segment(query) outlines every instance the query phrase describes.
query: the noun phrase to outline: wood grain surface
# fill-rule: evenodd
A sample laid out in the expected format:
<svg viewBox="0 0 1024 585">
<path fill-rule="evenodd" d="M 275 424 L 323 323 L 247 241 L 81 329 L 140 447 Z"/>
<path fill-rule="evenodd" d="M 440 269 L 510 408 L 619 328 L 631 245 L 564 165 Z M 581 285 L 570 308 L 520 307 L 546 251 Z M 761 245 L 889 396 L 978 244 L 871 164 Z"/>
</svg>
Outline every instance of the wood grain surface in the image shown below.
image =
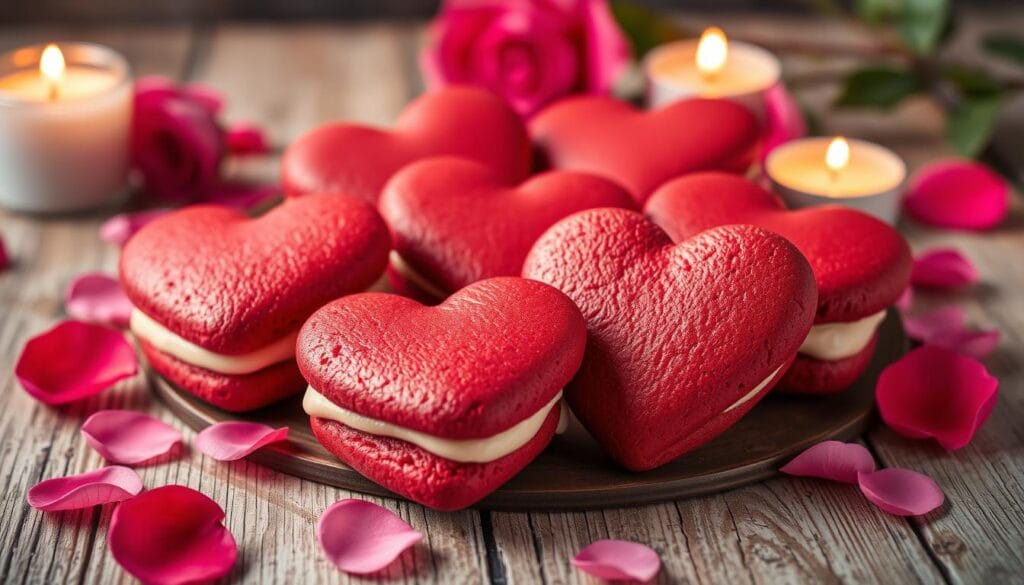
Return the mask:
<svg viewBox="0 0 1024 585">
<path fill-rule="evenodd" d="M 997 410 L 969 446 L 950 454 L 928 442 L 907 440 L 878 425 L 862 438 L 883 466 L 905 466 L 929 474 L 944 488 L 949 502 L 941 509 L 911 521 L 887 515 L 860 498 L 855 487 L 782 477 L 719 494 L 647 506 L 580 512 L 437 512 L 391 498 L 367 497 L 395 511 L 427 536 L 378 579 L 390 583 L 594 583 L 567 562 L 581 547 L 598 538 L 626 538 L 652 545 L 665 562 L 658 583 L 1007 583 L 1024 581 L 1024 295 L 1024 213 L 1016 196 L 1012 216 L 1004 227 L 986 234 L 933 231 L 908 224 L 902 226 L 916 251 L 947 244 L 962 249 L 979 267 L 984 284 L 957 297 L 974 325 L 1001 329 L 1001 349 L 985 362 L 1002 382 Z M 58 514 L 39 513 L 25 504 L 25 491 L 39 480 L 98 468 L 103 460 L 80 439 L 80 423 L 89 413 L 109 407 L 144 410 L 181 428 L 188 443 L 195 435 L 151 396 L 140 377 L 80 404 L 54 410 L 29 399 L 13 377 L 13 365 L 24 341 L 63 318 L 63 293 L 69 281 L 84 271 L 114 272 L 118 253 L 98 240 L 96 228 L 113 209 L 82 218 L 39 218 L 0 213 L 0 232 L 16 264 L 0 275 L 0 532 L 0 583 L 115 583 L 132 581 L 112 559 L 105 541 L 111 506 Z M 267 128 L 278 148 L 315 123 L 340 117 L 386 124 L 421 87 L 414 57 L 423 32 L 417 25 L 238 25 L 200 22 L 192 26 L 72 27 L 0 26 L 0 50 L 22 43 L 59 39 L 95 40 L 128 54 L 137 74 L 159 73 L 180 79 L 209 82 L 227 92 L 229 118 L 255 120 Z M 229 580 L 250 583 L 363 582 L 338 572 L 318 553 L 314 533 L 315 518 L 330 504 L 353 493 L 288 476 L 250 462 L 220 463 L 188 449 L 179 459 L 139 469 L 147 488 L 175 482 L 203 491 L 226 508 L 226 523 L 239 542 L 239 560 Z M 829 58 L 785 51 L 783 64 L 801 99 L 818 112 L 826 132 L 841 132 L 885 143 L 900 152 L 913 167 L 948 153 L 942 144 L 942 119 L 930 104 L 915 100 L 889 113 L 826 113 L 839 75 L 858 62 L 850 56 Z M 793 17 L 733 16 L 721 20 L 696 16 L 685 19 L 690 25 L 721 24 L 736 38 L 751 37 L 770 45 L 797 38 L 829 44 L 870 44 L 866 32 L 845 24 Z M 1024 14 L 1017 8 L 991 13 L 967 13 L 955 48 L 966 59 L 980 30 L 1024 30 Z M 273 179 L 277 162 L 271 157 L 234 166 L 235 174 Z M 951 299 L 922 296 L 924 303 L 938 304 Z"/>
</svg>

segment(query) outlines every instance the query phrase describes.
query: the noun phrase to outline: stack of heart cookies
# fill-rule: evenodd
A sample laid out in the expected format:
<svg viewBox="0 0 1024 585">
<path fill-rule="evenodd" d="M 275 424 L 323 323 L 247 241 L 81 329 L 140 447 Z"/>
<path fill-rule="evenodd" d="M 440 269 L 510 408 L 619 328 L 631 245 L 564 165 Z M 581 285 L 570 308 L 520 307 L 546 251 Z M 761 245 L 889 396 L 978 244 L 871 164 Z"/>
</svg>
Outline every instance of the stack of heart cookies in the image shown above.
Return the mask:
<svg viewBox="0 0 1024 585">
<path fill-rule="evenodd" d="M 130 325 L 154 370 L 178 386 L 225 411 L 251 411 L 304 391 L 303 406 L 315 435 L 327 450 L 372 480 L 405 497 L 438 509 L 459 509 L 479 501 L 528 465 L 575 416 L 615 462 L 628 470 L 648 471 L 691 451 L 732 426 L 772 390 L 816 394 L 841 391 L 862 373 L 873 352 L 878 323 L 908 283 L 910 256 L 905 242 L 893 229 L 859 212 L 834 206 L 790 213 L 770 193 L 743 177 L 757 154 L 760 131 L 754 115 L 730 101 L 693 99 L 645 112 L 610 98 L 569 98 L 542 111 L 526 126 L 503 101 L 482 89 L 455 87 L 426 94 L 409 105 L 391 130 L 336 122 L 315 129 L 291 144 L 283 159 L 284 202 L 256 218 L 217 206 L 192 206 L 153 221 L 127 243 L 120 262 L 121 281 L 135 308 Z M 395 293 L 367 292 L 385 273 Z"/>
</svg>

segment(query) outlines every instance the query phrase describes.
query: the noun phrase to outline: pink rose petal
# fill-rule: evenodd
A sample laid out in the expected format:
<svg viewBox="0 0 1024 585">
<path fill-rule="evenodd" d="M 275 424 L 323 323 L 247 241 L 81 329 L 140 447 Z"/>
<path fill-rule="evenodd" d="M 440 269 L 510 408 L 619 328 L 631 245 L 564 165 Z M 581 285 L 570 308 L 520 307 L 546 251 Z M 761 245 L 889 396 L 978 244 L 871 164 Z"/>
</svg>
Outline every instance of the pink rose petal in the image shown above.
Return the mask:
<svg viewBox="0 0 1024 585">
<path fill-rule="evenodd" d="M 199 105 L 209 112 L 210 115 L 217 115 L 224 109 L 225 101 L 222 92 L 211 86 L 200 83 L 190 83 L 180 89 L 180 93 L 190 101 Z"/>
<path fill-rule="evenodd" d="M 337 502 L 326 509 L 317 522 L 317 538 L 328 560 L 344 572 L 363 575 L 373 573 L 385 568 L 407 549 L 422 540 L 423 535 L 390 511 L 373 503 L 354 499 L 345 499 Z"/>
<path fill-rule="evenodd" d="M 995 351 L 999 343 L 1001 333 L 997 330 L 970 330 L 962 329 L 960 330 L 940 331 L 928 339 L 929 344 L 947 348 L 968 356 L 979 359 L 986 357 Z"/>
<path fill-rule="evenodd" d="M 656 551 L 645 545 L 622 540 L 602 539 L 590 544 L 578 553 L 571 561 L 573 565 L 589 575 L 606 580 L 633 580 L 645 582 L 654 578 L 660 570 L 660 559 Z"/>
<path fill-rule="evenodd" d="M 37 400 L 49 405 L 60 405 L 96 395 L 124 379 L 134 376 L 138 369 L 137 359 L 133 348 L 121 332 L 104 326 L 69 320 L 29 340 L 25 345 L 15 367 L 15 375 L 26 391 Z"/>
<path fill-rule="evenodd" d="M 81 432 L 89 445 L 108 461 L 121 464 L 137 464 L 164 455 L 183 439 L 180 432 L 163 422 L 144 413 L 127 410 L 101 410 L 90 416 L 83 424 Z"/>
<path fill-rule="evenodd" d="M 246 183 L 230 181 L 223 181 L 211 189 L 204 199 L 210 202 L 231 207 L 245 211 L 257 206 L 281 194 L 281 188 L 275 184 L 259 184 L 255 185 Z"/>
<path fill-rule="evenodd" d="M 262 129 L 250 123 L 244 122 L 237 122 L 230 125 L 226 130 L 226 144 L 229 152 L 234 155 L 245 155 L 262 154 L 268 152 L 270 149 L 268 141 Z"/>
<path fill-rule="evenodd" d="M 875 462 L 869 451 L 858 443 L 846 443 L 831 440 L 819 443 L 804 451 L 779 470 L 790 475 L 825 479 L 853 484 L 857 483 L 857 474 L 863 472 L 875 471 Z"/>
<path fill-rule="evenodd" d="M 762 151 L 762 157 L 766 156 L 776 147 L 793 139 L 806 136 L 808 131 L 806 122 L 802 111 L 783 83 L 778 82 L 765 92 L 765 111 L 766 117 L 764 143 Z"/>
<path fill-rule="evenodd" d="M 914 292 L 912 287 L 909 284 L 894 304 L 899 311 L 906 312 L 911 310 L 914 304 Z"/>
<path fill-rule="evenodd" d="M 33 508 L 48 511 L 58 511 L 84 508 L 126 500 L 138 494 L 143 488 L 142 480 L 134 470 L 119 466 L 111 466 L 77 475 L 48 479 L 33 486 L 28 492 L 26 499 Z"/>
<path fill-rule="evenodd" d="M 65 295 L 65 306 L 69 316 L 78 320 L 123 328 L 127 327 L 133 306 L 123 291 L 117 279 L 101 273 L 89 273 L 78 276 L 69 286 Z"/>
<path fill-rule="evenodd" d="M 198 491 L 179 485 L 170 485 L 151 490 L 121 504 L 115 509 L 109 526 L 108 545 L 116 561 L 129 573 L 145 583 L 173 585 L 218 579 L 229 573 L 236 561 L 237 547 L 233 536 L 223 524 L 224 512 L 218 504 Z"/>
<path fill-rule="evenodd" d="M 952 331 L 963 331 L 965 324 L 965 313 L 961 307 L 950 305 L 924 312 L 912 314 L 903 314 L 903 320 L 904 328 L 908 336 L 919 341 L 927 342 L 941 334 Z"/>
<path fill-rule="evenodd" d="M 940 507 L 944 501 L 944 494 L 937 484 L 927 476 L 910 470 L 893 468 L 858 474 L 858 485 L 867 499 L 886 512 L 900 516 L 915 516 L 925 514 Z"/>
<path fill-rule="evenodd" d="M 122 246 L 138 231 L 147 224 L 173 210 L 166 208 L 159 208 L 149 210 L 115 215 L 103 223 L 100 228 L 100 236 L 104 241 L 117 246 Z"/>
<path fill-rule="evenodd" d="M 195 445 L 200 451 L 213 458 L 220 461 L 232 461 L 240 459 L 269 444 L 286 440 L 289 432 L 288 427 L 274 428 L 263 424 L 241 421 L 227 421 L 214 424 L 199 432 L 195 439 Z"/>
<path fill-rule="evenodd" d="M 998 226 L 1005 218 L 1009 209 L 1009 188 L 1006 181 L 987 166 L 974 161 L 959 159 L 948 159 L 934 162 L 919 169 L 910 182 L 904 202 L 905 210 L 918 221 L 938 227 L 983 230 Z"/>
<path fill-rule="evenodd" d="M 882 418 L 887 425 L 900 434 L 913 438 L 933 438 L 947 449 L 959 449 L 968 444 L 977 430 L 989 416 L 996 402 L 998 390 L 998 380 L 978 361 L 946 348 L 930 345 L 926 345 L 912 351 L 883 370 L 876 387 L 876 401 Z"/>
<path fill-rule="evenodd" d="M 10 266 L 10 260 L 2 237 L 0 237 L 0 271 L 4 270 Z"/>
<path fill-rule="evenodd" d="M 922 254 L 914 259 L 911 280 L 912 284 L 916 286 L 939 289 L 957 289 L 975 284 L 978 280 L 978 272 L 972 263 L 958 251 L 954 249 L 936 249 Z"/>
</svg>

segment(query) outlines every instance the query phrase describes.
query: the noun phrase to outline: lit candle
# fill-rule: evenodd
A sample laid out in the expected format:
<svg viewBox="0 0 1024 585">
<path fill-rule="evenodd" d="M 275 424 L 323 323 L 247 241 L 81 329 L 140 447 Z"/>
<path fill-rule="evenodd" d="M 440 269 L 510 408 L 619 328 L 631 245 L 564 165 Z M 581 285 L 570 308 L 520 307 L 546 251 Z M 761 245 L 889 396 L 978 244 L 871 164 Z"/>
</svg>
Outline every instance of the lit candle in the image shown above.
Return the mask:
<svg viewBox="0 0 1024 585">
<path fill-rule="evenodd" d="M 830 204 L 839 204 L 855 208 L 875 216 L 893 225 L 898 218 L 902 189 L 906 176 L 906 166 L 902 159 L 889 149 L 869 142 L 841 137 L 827 138 L 818 137 L 790 141 L 774 149 L 765 160 L 765 171 L 775 188 L 791 209 Z"/>
<path fill-rule="evenodd" d="M 764 116 L 764 92 L 779 81 L 781 69 L 778 59 L 768 51 L 751 44 L 728 40 L 721 28 L 711 27 L 704 31 L 699 40 L 683 40 L 665 44 L 651 51 L 643 63 L 648 89 L 648 106 L 658 107 L 676 100 L 692 97 L 721 98 L 735 101 L 751 109 L 762 120 Z"/>
<path fill-rule="evenodd" d="M 26 47 L 0 55 L 0 205 L 13 210 L 42 213 L 69 212 L 95 208 L 110 202 L 125 192 L 128 165 L 132 88 L 128 65 L 122 56 L 107 48 L 92 44 L 70 43 Z"/>
</svg>

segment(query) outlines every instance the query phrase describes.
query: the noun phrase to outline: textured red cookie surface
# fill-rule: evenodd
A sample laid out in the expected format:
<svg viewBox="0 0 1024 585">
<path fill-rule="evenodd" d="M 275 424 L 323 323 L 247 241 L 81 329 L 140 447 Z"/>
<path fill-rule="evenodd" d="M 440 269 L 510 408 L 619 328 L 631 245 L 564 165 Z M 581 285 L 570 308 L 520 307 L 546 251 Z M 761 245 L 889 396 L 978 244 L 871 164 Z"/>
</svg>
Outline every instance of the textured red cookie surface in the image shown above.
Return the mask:
<svg viewBox="0 0 1024 585">
<path fill-rule="evenodd" d="M 193 206 L 162 217 L 139 231 L 125 246 L 120 261 L 120 277 L 126 293 L 136 307 L 174 333 L 210 351 L 225 354 L 243 354 L 265 346 L 297 329 L 316 308 L 340 296 L 365 289 L 384 271 L 390 242 L 385 223 L 371 206 L 355 198 L 327 195 L 312 195 L 307 198 L 288 200 L 255 220 L 233 209 L 216 206 Z"/>
<path fill-rule="evenodd" d="M 797 249 L 781 237 L 752 226 L 728 226 L 714 229 L 675 245 L 662 230 L 639 214 L 624 210 L 602 209 L 581 212 L 558 223 L 539 239 L 525 262 L 524 275 L 557 286 L 576 302 L 587 321 L 589 337 L 583 366 L 567 390 L 568 403 L 587 429 L 621 465 L 636 471 L 658 467 L 721 433 L 754 406 L 792 360 L 812 324 L 816 297 L 812 271 Z M 752 397 L 749 393 L 771 377 L 771 381 Z"/>
<path fill-rule="evenodd" d="M 393 173 L 412 161 L 429 156 L 450 155 L 473 159 L 491 167 L 501 177 L 509 181 L 519 181 L 529 175 L 532 155 L 529 137 L 519 117 L 498 97 L 484 90 L 466 87 L 451 87 L 426 94 L 407 106 L 392 129 L 388 130 L 348 123 L 333 123 L 321 126 L 305 134 L 288 147 L 282 160 L 282 183 L 287 195 L 299 195 L 312 192 L 329 192 L 350 194 L 375 203 L 383 185 Z"/>
<path fill-rule="evenodd" d="M 670 181 L 655 192 L 645 206 L 645 213 L 677 242 L 712 227 L 743 222 L 759 226 L 784 236 L 804 254 L 814 271 L 818 289 L 818 306 L 815 321 L 819 323 L 854 321 L 880 311 L 894 303 L 910 281 L 911 255 L 906 241 L 896 230 L 871 216 L 846 207 L 830 206 L 788 211 L 775 195 L 745 178 L 723 173 L 708 172 L 693 174 Z"/>
<path fill-rule="evenodd" d="M 589 172 L 608 177 L 630 190 L 636 200 L 641 203 L 662 183 L 679 175 L 704 170 L 744 172 L 753 160 L 760 135 L 757 121 L 747 109 L 730 101 L 698 99 L 679 101 L 657 110 L 645 112 L 619 100 L 601 97 L 577 97 L 560 101 L 544 110 L 530 122 L 531 135 L 553 168 Z"/>
<path fill-rule="evenodd" d="M 847 358 L 831 361 L 820 360 L 803 354 L 799 354 L 780 382 L 779 390 L 789 393 L 810 394 L 828 394 L 849 388 L 861 375 L 871 362 L 877 342 L 877 333 L 860 352 Z"/>
<path fill-rule="evenodd" d="M 445 439 L 489 438 L 527 419 L 549 403 L 571 379 L 582 359 L 587 331 L 578 309 L 564 294 L 544 284 L 512 276 L 482 280 L 453 294 L 443 303 L 431 308 L 397 295 L 366 293 L 342 298 L 315 312 L 301 329 L 297 347 L 297 361 L 304 377 L 312 387 L 338 406 L 367 417 Z M 332 439 L 324 445 L 373 480 L 406 497 L 440 508 L 460 507 L 484 497 L 522 467 L 549 441 L 554 429 L 550 419 L 533 441 L 496 462 L 467 464 L 443 460 L 410 443 L 367 435 L 313 418 L 315 426 L 333 428 Z M 359 447 L 339 443 L 358 439 Z M 455 488 L 467 478 L 461 490 Z"/>
<path fill-rule="evenodd" d="M 409 165 L 393 177 L 384 190 L 378 207 L 391 229 L 394 249 L 414 270 L 442 290 L 453 291 L 485 278 L 500 276 L 518 276 L 530 247 L 544 231 L 559 220 L 578 211 L 599 207 L 635 208 L 635 204 L 625 190 L 609 180 L 590 174 L 554 171 L 538 175 L 517 186 L 511 186 L 485 166 L 470 160 L 447 157 L 430 159 Z"/>
</svg>

